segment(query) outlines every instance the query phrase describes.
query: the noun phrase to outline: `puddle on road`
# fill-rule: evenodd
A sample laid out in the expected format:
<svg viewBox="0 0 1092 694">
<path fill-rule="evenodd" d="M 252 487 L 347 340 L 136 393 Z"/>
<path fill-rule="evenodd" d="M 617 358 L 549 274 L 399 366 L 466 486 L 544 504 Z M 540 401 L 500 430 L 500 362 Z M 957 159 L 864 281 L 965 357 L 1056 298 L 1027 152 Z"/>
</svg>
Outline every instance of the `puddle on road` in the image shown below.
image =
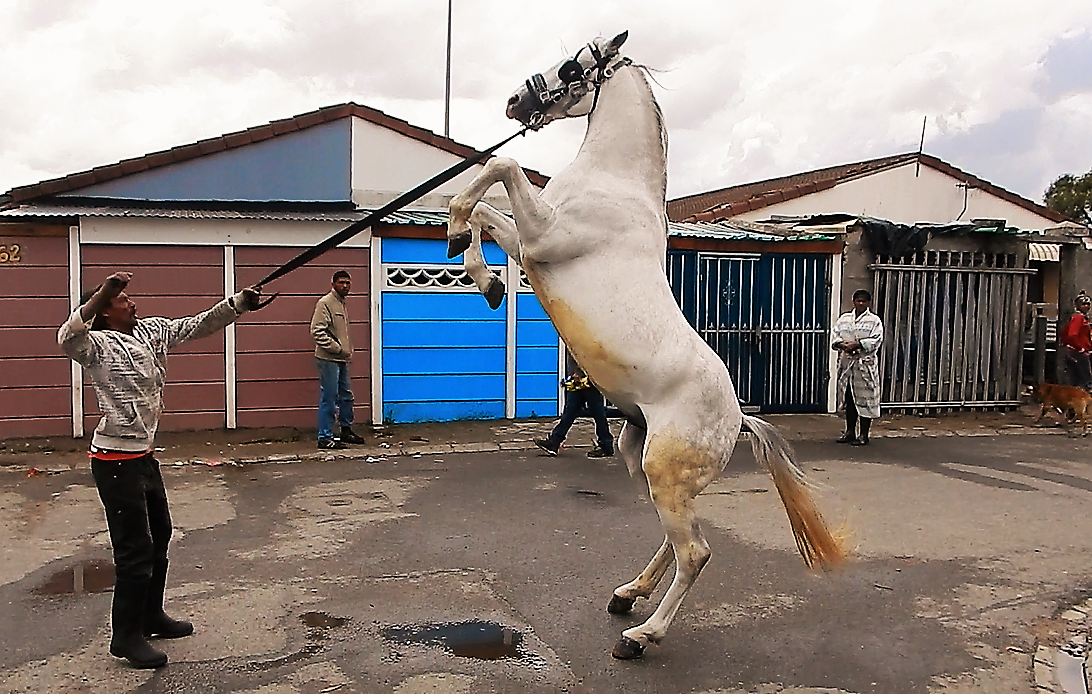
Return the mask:
<svg viewBox="0 0 1092 694">
<path fill-rule="evenodd" d="M 348 622 L 348 618 L 336 617 L 320 612 L 309 612 L 300 615 L 299 619 L 307 626 L 313 628 L 335 628 L 343 626 Z"/>
<path fill-rule="evenodd" d="M 71 566 L 56 572 L 46 581 L 33 590 L 36 594 L 55 596 L 88 593 L 98 593 L 107 591 L 113 588 L 115 577 L 112 561 L 104 559 L 96 559 Z"/>
<path fill-rule="evenodd" d="M 247 666 L 252 670 L 267 671 L 282 666 L 299 662 L 316 655 L 324 649 L 324 642 L 327 638 L 329 629 L 342 627 L 349 622 L 349 618 L 337 617 L 321 612 L 309 612 L 299 615 L 299 620 L 308 627 L 307 636 L 307 642 L 298 652 L 274 659 L 265 661 L 250 661 Z"/>
<path fill-rule="evenodd" d="M 519 659 L 521 655 L 519 647 L 522 640 L 522 633 L 510 627 L 504 627 L 496 623 L 481 621 L 403 626 L 394 626 L 383 629 L 382 634 L 385 639 L 392 642 L 402 644 L 442 645 L 456 656 L 474 658 L 484 660 L 497 660 L 507 658 Z"/>
</svg>

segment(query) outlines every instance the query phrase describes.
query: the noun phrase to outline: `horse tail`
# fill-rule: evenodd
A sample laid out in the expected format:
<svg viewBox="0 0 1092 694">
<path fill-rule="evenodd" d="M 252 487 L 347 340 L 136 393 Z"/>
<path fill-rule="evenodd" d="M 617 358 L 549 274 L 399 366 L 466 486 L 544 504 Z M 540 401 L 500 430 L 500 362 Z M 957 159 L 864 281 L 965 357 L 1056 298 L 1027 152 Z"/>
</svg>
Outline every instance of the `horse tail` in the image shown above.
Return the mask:
<svg viewBox="0 0 1092 694">
<path fill-rule="evenodd" d="M 848 556 L 844 538 L 831 532 L 827 527 L 809 492 L 810 485 L 801 470 L 795 463 L 791 446 L 775 427 L 762 419 L 743 414 L 743 426 L 751 432 L 751 442 L 755 458 L 771 475 L 784 506 L 800 553 L 806 565 L 810 568 L 818 567 L 828 571 L 845 562 Z"/>
</svg>

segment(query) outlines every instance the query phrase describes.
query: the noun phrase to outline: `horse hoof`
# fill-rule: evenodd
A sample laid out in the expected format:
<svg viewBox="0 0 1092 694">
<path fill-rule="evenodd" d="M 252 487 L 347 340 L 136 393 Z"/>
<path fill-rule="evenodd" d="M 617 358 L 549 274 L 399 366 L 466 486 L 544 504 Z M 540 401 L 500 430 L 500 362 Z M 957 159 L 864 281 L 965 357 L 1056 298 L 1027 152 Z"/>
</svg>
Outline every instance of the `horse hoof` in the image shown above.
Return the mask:
<svg viewBox="0 0 1092 694">
<path fill-rule="evenodd" d="M 636 641 L 627 637 L 623 636 L 614 647 L 612 651 L 612 656 L 617 659 L 636 659 L 642 656 L 644 648 Z"/>
<path fill-rule="evenodd" d="M 485 293 L 485 297 L 490 308 L 494 310 L 498 308 L 501 304 L 505 295 L 506 291 L 504 282 L 494 277 L 491 281 Z"/>
<path fill-rule="evenodd" d="M 612 597 L 607 607 L 607 611 L 612 614 L 628 614 L 632 609 L 635 603 L 635 598 L 624 598 L 613 594 Z"/>
<path fill-rule="evenodd" d="M 448 258 L 453 258 L 461 254 L 470 247 L 472 240 L 472 236 L 470 230 L 465 230 L 454 235 L 448 238 L 448 245 L 447 254 Z"/>
</svg>

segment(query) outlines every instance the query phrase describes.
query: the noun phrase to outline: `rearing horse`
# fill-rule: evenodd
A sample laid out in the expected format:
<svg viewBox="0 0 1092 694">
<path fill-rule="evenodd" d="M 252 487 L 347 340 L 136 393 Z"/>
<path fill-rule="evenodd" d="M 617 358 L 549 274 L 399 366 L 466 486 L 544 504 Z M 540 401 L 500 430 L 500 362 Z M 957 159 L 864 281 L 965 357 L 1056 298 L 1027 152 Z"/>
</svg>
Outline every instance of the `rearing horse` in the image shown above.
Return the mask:
<svg viewBox="0 0 1092 694">
<path fill-rule="evenodd" d="M 693 500 L 727 465 L 744 424 L 750 430 L 756 459 L 772 474 L 805 564 L 829 569 L 846 559 L 841 543 L 830 533 L 810 498 L 802 471 L 793 462 L 790 446 L 771 424 L 742 413 L 727 367 L 689 324 L 674 299 L 665 272 L 667 244 L 666 195 L 666 135 L 662 115 L 643 71 L 618 53 L 629 32 L 610 39 L 597 38 L 572 57 L 529 79 L 508 101 L 507 116 L 535 128 L 557 118 L 589 116 L 587 134 L 575 159 L 538 194 L 513 159 L 491 158 L 477 178 L 449 204 L 448 257 L 467 251 L 463 263 L 493 308 L 499 305 L 505 289 L 481 257 L 480 236 L 484 229 L 523 267 L 531 286 L 573 356 L 601 392 L 626 416 L 617 446 L 632 475 L 645 481 L 666 535 L 650 563 L 635 579 L 615 589 L 607 609 L 616 615 L 630 612 L 637 598 L 647 598 L 675 560 L 675 577 L 653 615 L 644 623 L 624 631 L 611 654 L 617 658 L 638 658 L 649 643 L 659 643 L 711 553 L 696 516 Z M 497 181 L 504 184 L 511 202 L 514 221 L 481 201 L 486 190 Z"/>
</svg>

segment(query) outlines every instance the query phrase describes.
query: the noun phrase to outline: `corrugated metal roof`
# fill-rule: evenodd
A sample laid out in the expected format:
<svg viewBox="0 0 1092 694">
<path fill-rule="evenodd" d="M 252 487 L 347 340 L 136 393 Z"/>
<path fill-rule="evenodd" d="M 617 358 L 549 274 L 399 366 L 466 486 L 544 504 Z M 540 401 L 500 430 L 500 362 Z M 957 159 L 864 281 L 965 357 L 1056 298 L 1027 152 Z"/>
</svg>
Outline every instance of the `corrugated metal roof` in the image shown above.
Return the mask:
<svg viewBox="0 0 1092 694">
<path fill-rule="evenodd" d="M 669 236 L 713 239 L 722 240 L 772 242 L 825 241 L 835 240 L 837 236 L 833 234 L 797 229 L 791 229 L 784 225 L 752 223 L 741 220 L 724 220 L 716 222 L 668 222 Z"/>
<path fill-rule="evenodd" d="M 1032 242 L 1028 244 L 1029 248 L 1029 260 L 1051 262 L 1059 262 L 1060 244 L 1040 243 Z"/>
<path fill-rule="evenodd" d="M 277 211 L 257 210 L 157 208 L 106 206 L 25 205 L 0 212 L 0 219 L 27 218 L 98 217 L 188 219 L 236 219 L 282 221 L 323 221 L 351 223 L 364 218 L 371 210 L 345 211 Z M 837 237 L 828 233 L 789 230 L 788 225 L 746 222 L 742 220 L 726 220 L 718 222 L 669 223 L 669 236 L 768 242 L 830 240 Z M 438 227 L 447 226 L 448 210 L 406 208 L 387 215 L 383 220 L 384 224 Z"/>
<path fill-rule="evenodd" d="M 350 223 L 364 217 L 367 212 L 355 211 L 276 211 L 254 210 L 224 210 L 98 206 L 31 205 L 0 211 L 0 219 L 25 218 L 92 217 L 196 219 L 238 219 L 284 221 L 344 221 Z"/>
<path fill-rule="evenodd" d="M 336 221 L 351 223 L 366 217 L 373 210 L 339 211 L 298 211 L 160 208 L 104 206 L 41 205 L 25 205 L 0 212 L 0 219 L 32 218 L 91 217 L 200 219 L 235 219 L 285 221 Z M 383 223 L 390 224 L 434 226 L 445 226 L 447 222 L 447 210 L 420 210 L 409 208 L 389 214 L 383 219 Z"/>
</svg>

